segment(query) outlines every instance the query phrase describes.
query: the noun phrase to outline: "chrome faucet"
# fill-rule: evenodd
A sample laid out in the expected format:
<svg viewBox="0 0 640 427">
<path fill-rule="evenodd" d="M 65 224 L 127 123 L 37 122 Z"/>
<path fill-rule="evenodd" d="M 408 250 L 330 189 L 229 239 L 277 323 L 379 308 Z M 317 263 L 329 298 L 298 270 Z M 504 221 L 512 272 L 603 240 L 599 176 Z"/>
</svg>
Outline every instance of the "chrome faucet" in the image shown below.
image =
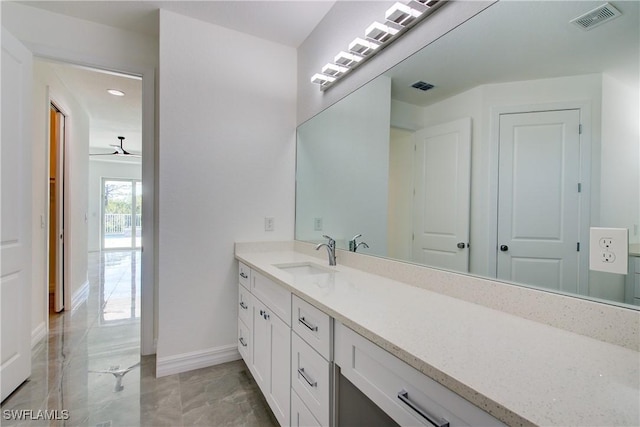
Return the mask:
<svg viewBox="0 0 640 427">
<path fill-rule="evenodd" d="M 352 238 L 349 242 L 349 250 L 353 252 L 356 252 L 359 247 L 362 246 L 365 248 L 369 248 L 368 244 L 364 242 L 357 242 L 357 239 L 363 235 L 359 234 L 358 234 Z"/>
<path fill-rule="evenodd" d="M 324 238 L 328 239 L 328 243 L 323 243 L 319 244 L 316 246 L 316 250 L 319 250 L 323 246 L 327 248 L 329 263 L 330 266 L 335 266 L 336 264 L 336 256 L 335 251 L 336 247 L 336 243 L 334 239 L 326 235 L 323 235 Z"/>
</svg>

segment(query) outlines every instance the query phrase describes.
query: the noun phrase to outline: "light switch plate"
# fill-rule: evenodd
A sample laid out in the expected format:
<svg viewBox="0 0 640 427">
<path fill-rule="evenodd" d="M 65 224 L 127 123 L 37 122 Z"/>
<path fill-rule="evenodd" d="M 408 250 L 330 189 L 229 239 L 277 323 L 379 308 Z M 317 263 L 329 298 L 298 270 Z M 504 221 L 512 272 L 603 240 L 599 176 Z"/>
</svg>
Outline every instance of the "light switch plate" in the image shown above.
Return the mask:
<svg viewBox="0 0 640 427">
<path fill-rule="evenodd" d="M 590 270 L 621 274 L 627 275 L 628 271 L 628 229 L 624 228 L 612 228 L 590 227 L 590 244 L 589 248 L 590 252 L 589 257 L 590 261 L 589 266 Z"/>
</svg>

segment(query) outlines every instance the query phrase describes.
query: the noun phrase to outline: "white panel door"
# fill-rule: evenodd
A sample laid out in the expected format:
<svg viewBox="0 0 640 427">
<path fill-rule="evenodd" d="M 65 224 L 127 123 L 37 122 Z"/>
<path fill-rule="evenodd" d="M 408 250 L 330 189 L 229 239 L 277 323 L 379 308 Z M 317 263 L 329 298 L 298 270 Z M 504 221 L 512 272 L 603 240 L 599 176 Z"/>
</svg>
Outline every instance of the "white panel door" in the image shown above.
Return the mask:
<svg viewBox="0 0 640 427">
<path fill-rule="evenodd" d="M 24 46 L 3 28 L 2 34 L 1 83 L 1 179 L 0 185 L 1 197 L 0 265 L 1 343 L 1 395 L 2 401 L 17 388 L 31 374 L 31 356 L 30 352 L 31 332 L 30 328 L 31 282 L 31 150 L 32 140 L 30 130 L 32 68 L 32 55 Z"/>
<path fill-rule="evenodd" d="M 419 263 L 451 270 L 467 272 L 469 263 L 470 175 L 471 137 L 471 118 L 466 118 L 423 129 L 415 133 L 416 151 L 414 167 L 414 220 L 413 260 Z"/>
<path fill-rule="evenodd" d="M 57 236 L 56 243 L 55 288 L 54 299 L 54 308 L 57 313 L 64 309 L 64 242 L 64 176 L 65 118 L 62 113 L 56 112 L 55 130 L 56 134 L 56 147 L 57 151 L 56 160 L 56 165 L 57 175 L 55 184 L 56 188 L 55 192 L 56 196 L 56 224 L 50 224 L 51 227 L 55 227 Z"/>
<path fill-rule="evenodd" d="M 578 188 L 580 168 L 579 126 L 580 122 L 579 110 L 561 110 L 556 111 L 504 114 L 500 117 L 498 212 L 498 238 L 497 277 L 501 279 L 571 292 L 578 292 L 579 253 L 577 247 L 579 240 L 579 195 Z"/>
</svg>

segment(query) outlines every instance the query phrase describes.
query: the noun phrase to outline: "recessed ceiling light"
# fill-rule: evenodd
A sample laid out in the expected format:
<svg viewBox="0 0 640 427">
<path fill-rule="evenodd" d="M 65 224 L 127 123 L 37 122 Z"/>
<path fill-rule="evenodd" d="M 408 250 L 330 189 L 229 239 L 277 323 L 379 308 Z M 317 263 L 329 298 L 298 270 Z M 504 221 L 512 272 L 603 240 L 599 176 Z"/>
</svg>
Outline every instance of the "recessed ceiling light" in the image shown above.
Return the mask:
<svg viewBox="0 0 640 427">
<path fill-rule="evenodd" d="M 113 89 L 108 89 L 107 92 L 112 95 L 117 96 L 124 96 L 125 94 L 124 92 L 119 90 Z"/>
</svg>

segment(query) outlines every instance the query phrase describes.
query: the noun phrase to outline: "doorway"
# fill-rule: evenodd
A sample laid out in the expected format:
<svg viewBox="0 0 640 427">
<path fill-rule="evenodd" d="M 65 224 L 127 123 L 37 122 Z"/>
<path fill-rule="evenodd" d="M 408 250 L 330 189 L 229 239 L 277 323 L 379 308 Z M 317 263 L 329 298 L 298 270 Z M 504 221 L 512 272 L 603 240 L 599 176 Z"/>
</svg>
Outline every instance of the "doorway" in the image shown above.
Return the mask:
<svg viewBox="0 0 640 427">
<path fill-rule="evenodd" d="M 581 211 L 583 186 L 581 182 L 582 158 L 580 137 L 581 109 L 569 109 L 504 113 L 499 116 L 498 200 L 496 260 L 497 279 L 510 281 L 575 293 L 579 291 L 584 280 L 580 248 L 581 237 L 588 222 Z"/>
<path fill-rule="evenodd" d="M 48 211 L 49 223 L 49 253 L 48 257 L 49 311 L 58 313 L 64 309 L 64 205 L 64 170 L 65 164 L 64 160 L 65 148 L 65 116 L 55 104 L 51 102 L 50 106 L 49 147 L 49 207 Z"/>
<path fill-rule="evenodd" d="M 102 178 L 102 249 L 106 250 L 115 249 L 135 249 L 141 247 L 142 216 L 142 184 L 140 180 L 130 179 L 118 179 Z"/>
</svg>

